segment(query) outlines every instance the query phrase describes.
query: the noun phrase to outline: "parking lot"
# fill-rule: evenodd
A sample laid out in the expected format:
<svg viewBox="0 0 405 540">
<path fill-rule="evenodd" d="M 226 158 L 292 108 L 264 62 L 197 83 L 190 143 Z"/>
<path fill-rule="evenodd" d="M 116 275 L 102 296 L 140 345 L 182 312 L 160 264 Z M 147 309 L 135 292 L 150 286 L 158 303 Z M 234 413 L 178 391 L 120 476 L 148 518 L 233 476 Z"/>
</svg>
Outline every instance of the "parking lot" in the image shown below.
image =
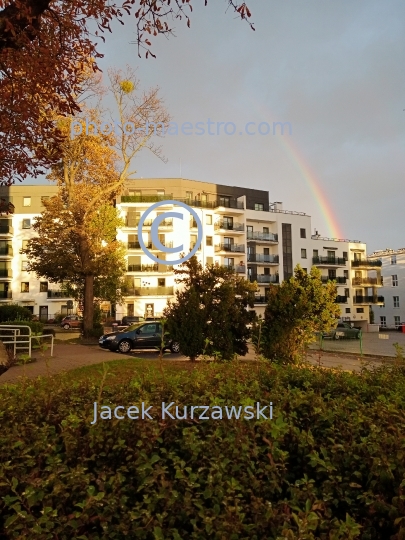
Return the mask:
<svg viewBox="0 0 405 540">
<path fill-rule="evenodd" d="M 392 332 L 369 333 L 363 333 L 363 354 L 395 357 L 395 349 L 393 345 L 396 342 L 403 347 L 405 352 L 405 334 L 398 331 L 390 331 Z M 340 338 L 339 340 L 327 339 L 323 339 L 322 347 L 323 351 L 342 352 L 360 354 L 360 339 L 344 339 Z M 318 341 L 317 343 L 311 345 L 310 348 L 315 350 L 319 350 L 320 346 Z M 383 336 L 388 336 L 388 339 L 381 339 Z"/>
</svg>

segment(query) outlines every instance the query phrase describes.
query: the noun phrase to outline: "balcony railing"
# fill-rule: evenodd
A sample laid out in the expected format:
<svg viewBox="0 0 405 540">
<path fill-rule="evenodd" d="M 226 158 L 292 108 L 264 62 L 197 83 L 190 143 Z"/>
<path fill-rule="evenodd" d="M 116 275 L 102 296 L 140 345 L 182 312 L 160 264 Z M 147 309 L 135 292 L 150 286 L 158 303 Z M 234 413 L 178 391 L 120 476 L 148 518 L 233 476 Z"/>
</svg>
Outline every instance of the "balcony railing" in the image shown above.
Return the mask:
<svg viewBox="0 0 405 540">
<path fill-rule="evenodd" d="M 164 240 L 166 241 L 161 241 L 161 244 L 166 247 L 170 248 L 173 247 L 173 241 L 168 241 Z M 161 249 L 157 247 L 152 244 L 152 247 L 150 249 L 154 250 L 158 250 Z"/>
<path fill-rule="evenodd" d="M 332 265 L 345 266 L 346 264 L 346 260 L 345 258 L 333 257 L 321 257 L 317 256 L 319 257 L 313 257 L 313 264 L 316 265 Z"/>
<path fill-rule="evenodd" d="M 259 296 L 255 296 L 254 303 L 257 304 L 267 304 L 268 300 L 268 296 L 266 295 L 261 295 Z"/>
<path fill-rule="evenodd" d="M 355 268 L 360 267 L 367 267 L 372 268 L 381 267 L 382 265 L 382 261 L 378 260 L 364 259 L 360 259 L 362 260 L 352 260 L 351 262 L 351 266 Z"/>
<path fill-rule="evenodd" d="M 0 234 L 13 234 L 14 232 L 14 230 L 12 226 L 8 226 L 2 225 L 0 227 Z"/>
<path fill-rule="evenodd" d="M 222 251 L 229 252 L 233 252 L 244 253 L 245 251 L 245 245 L 243 244 L 219 244 L 215 246 L 215 251 L 217 252 Z"/>
<path fill-rule="evenodd" d="M 338 295 L 335 300 L 336 303 L 341 303 L 346 304 L 348 302 L 348 298 L 346 296 Z"/>
<path fill-rule="evenodd" d="M 254 254 L 248 254 L 248 262 L 253 262 L 271 264 L 279 264 L 279 256 L 277 255 Z"/>
<path fill-rule="evenodd" d="M 0 269 L 0 278 L 9 277 L 11 278 L 13 276 L 12 269 L 10 268 L 4 268 Z"/>
<path fill-rule="evenodd" d="M 270 275 L 264 274 L 251 274 L 249 277 L 250 281 L 252 282 L 256 281 L 258 283 L 269 283 L 278 284 L 279 282 L 279 275 L 277 274 Z"/>
<path fill-rule="evenodd" d="M 139 224 L 140 220 L 138 219 L 128 219 L 127 217 L 126 222 L 126 227 L 128 227 L 137 228 Z M 149 227 L 152 225 L 153 221 L 152 219 L 148 219 L 144 221 L 143 227 Z"/>
<path fill-rule="evenodd" d="M 223 268 L 232 269 L 234 272 L 239 273 L 246 273 L 246 266 L 242 265 L 222 265 Z"/>
<path fill-rule="evenodd" d="M 154 264 L 156 265 L 128 265 L 128 272 L 157 272 L 159 268 L 159 264 Z"/>
<path fill-rule="evenodd" d="M 11 299 L 12 297 L 12 291 L 6 291 L 2 290 L 4 291 L 0 291 L 0 299 Z"/>
<path fill-rule="evenodd" d="M 334 281 L 338 284 L 345 284 L 347 283 L 347 279 L 346 277 L 338 276 L 333 277 L 327 276 L 321 276 L 321 279 L 322 283 L 326 283 L 330 281 Z"/>
<path fill-rule="evenodd" d="M 353 286 L 361 286 L 366 287 L 371 286 L 369 287 L 378 286 L 382 286 L 382 283 L 380 278 L 373 278 L 369 277 L 365 278 L 356 277 L 352 279 L 352 282 Z"/>
<path fill-rule="evenodd" d="M 71 298 L 71 297 L 66 291 L 48 290 L 47 293 L 47 298 L 51 299 L 54 298 Z"/>
<path fill-rule="evenodd" d="M 235 231 L 240 232 L 244 231 L 244 224 L 242 223 L 238 223 L 234 222 L 234 223 L 229 222 L 220 220 L 214 224 L 214 229 L 217 230 Z"/>
<path fill-rule="evenodd" d="M 373 295 L 375 296 L 354 296 L 353 299 L 353 303 L 356 304 L 377 304 L 384 303 L 384 298 L 383 296 L 379 296 Z"/>
<path fill-rule="evenodd" d="M 7 246 L 3 247 L 0 247 L 0 256 L 8 255 L 11 256 L 13 255 L 13 250 L 12 246 Z"/>
<path fill-rule="evenodd" d="M 139 287 L 126 289 L 121 292 L 125 296 L 166 296 L 173 295 L 173 286 L 169 287 Z"/>
<path fill-rule="evenodd" d="M 121 202 L 139 203 L 146 202 L 158 202 L 166 200 L 173 200 L 173 194 L 166 194 L 164 195 L 152 195 L 130 196 L 121 196 Z"/>
<path fill-rule="evenodd" d="M 250 240 L 262 241 L 278 243 L 278 234 L 268 233 L 256 232 L 252 231 L 254 232 L 248 232 L 247 235 L 247 239 Z"/>
</svg>

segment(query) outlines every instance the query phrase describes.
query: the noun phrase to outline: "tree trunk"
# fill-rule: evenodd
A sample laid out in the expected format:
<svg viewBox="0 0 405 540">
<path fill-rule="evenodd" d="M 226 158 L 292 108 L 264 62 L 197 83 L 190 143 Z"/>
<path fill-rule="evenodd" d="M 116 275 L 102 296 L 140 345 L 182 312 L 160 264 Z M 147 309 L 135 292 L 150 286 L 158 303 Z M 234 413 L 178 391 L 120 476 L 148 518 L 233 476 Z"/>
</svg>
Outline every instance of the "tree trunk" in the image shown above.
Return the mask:
<svg viewBox="0 0 405 540">
<path fill-rule="evenodd" d="M 196 357 L 195 356 L 191 356 L 190 359 L 191 362 L 195 362 L 196 361 Z"/>
<path fill-rule="evenodd" d="M 89 335 L 93 327 L 94 305 L 94 275 L 85 275 L 84 294 L 84 308 L 83 333 L 84 337 L 90 337 Z"/>
</svg>

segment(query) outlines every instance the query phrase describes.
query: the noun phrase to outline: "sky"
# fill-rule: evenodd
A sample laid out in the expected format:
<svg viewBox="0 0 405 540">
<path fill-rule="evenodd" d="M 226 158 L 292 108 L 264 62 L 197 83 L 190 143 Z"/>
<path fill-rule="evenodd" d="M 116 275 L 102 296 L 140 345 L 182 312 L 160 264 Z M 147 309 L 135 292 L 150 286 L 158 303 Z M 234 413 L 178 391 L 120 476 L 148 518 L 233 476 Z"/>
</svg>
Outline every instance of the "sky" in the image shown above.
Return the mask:
<svg viewBox="0 0 405 540">
<path fill-rule="evenodd" d="M 229 122 L 228 132 L 236 126 L 235 135 L 227 135 L 220 126 L 219 134 L 165 136 L 161 141 L 167 164 L 145 150 L 134 162 L 138 177 L 181 177 L 210 182 L 268 190 L 272 201 L 282 201 L 284 209 L 304 212 L 312 216 L 312 226 L 323 236 L 361 240 L 367 243 L 369 253 L 378 249 L 405 247 L 404 177 L 405 163 L 405 1 L 398 0 L 248 0 L 256 32 L 235 16 L 222 0 L 209 0 L 206 8 L 203 0 L 192 0 L 193 10 L 190 30 L 182 21 L 174 21 L 176 36 L 154 38 L 152 49 L 158 58 L 138 58 L 133 17 L 125 19 L 125 25 L 116 24 L 99 49 L 105 56 L 99 63 L 104 72 L 111 66 L 124 69 L 127 64 L 135 68 L 143 89 L 157 86 L 174 123 L 215 121 L 212 131 L 216 132 L 218 122 Z M 291 131 L 273 135 L 273 122 L 290 122 Z M 258 134 L 258 125 L 263 122 L 270 124 L 270 134 Z M 245 126 L 249 122 L 256 122 L 247 129 L 256 131 L 255 135 L 245 134 Z"/>
</svg>

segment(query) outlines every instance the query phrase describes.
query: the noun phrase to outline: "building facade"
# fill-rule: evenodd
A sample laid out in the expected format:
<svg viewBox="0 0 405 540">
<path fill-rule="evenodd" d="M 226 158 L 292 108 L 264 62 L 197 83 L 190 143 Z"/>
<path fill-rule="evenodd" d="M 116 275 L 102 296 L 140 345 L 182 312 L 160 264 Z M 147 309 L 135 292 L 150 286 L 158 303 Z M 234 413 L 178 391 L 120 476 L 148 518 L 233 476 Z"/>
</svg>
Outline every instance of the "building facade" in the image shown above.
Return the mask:
<svg viewBox="0 0 405 540">
<path fill-rule="evenodd" d="M 384 302 L 378 309 L 374 310 L 375 318 L 375 322 L 382 327 L 390 328 L 397 327 L 402 323 L 405 323 L 405 248 L 401 248 L 396 250 L 388 249 L 374 252 L 369 256 L 369 260 L 380 261 L 381 265 L 381 274 L 382 284 L 381 293 L 384 297 Z"/>
<path fill-rule="evenodd" d="M 384 303 L 378 291 L 381 286 L 381 263 L 367 258 L 366 246 L 363 242 L 325 238 L 312 233 L 311 218 L 306 213 L 284 210 L 281 202 L 270 203 L 268 191 L 181 179 L 138 179 L 127 182 L 116 204 L 125 225 L 117 231 L 117 238 L 127 246 L 127 270 L 123 304 L 115 306 L 116 319 L 122 319 L 124 315 L 160 316 L 169 299 L 173 299 L 176 287 L 173 261 L 180 258 L 178 246 L 185 255 L 193 248 L 197 241 L 198 230 L 197 223 L 187 210 L 167 201 L 182 201 L 195 210 L 203 226 L 203 239 L 195 255 L 202 264 L 214 264 L 233 268 L 238 274 L 258 283 L 254 309 L 259 314 L 264 313 L 267 292 L 271 284 L 278 284 L 292 276 L 297 263 L 309 271 L 314 264 L 321 270 L 323 281 L 335 280 L 338 288 L 337 301 L 341 310 L 341 318 L 365 329 L 369 320 L 369 307 Z M 14 213 L 3 217 L 0 253 L 0 302 L 17 302 L 28 307 L 43 319 L 58 312 L 67 313 L 67 299 L 59 288 L 24 271 L 26 262 L 20 253 L 25 241 L 32 236 L 31 225 L 34 218 L 43 210 L 42 199 L 56 194 L 57 188 L 49 185 L 41 186 L 23 185 L 0 189 L 0 195 L 15 206 Z M 163 253 L 153 244 L 151 232 L 152 223 L 160 214 L 174 211 L 183 215 L 183 220 L 169 217 L 162 220 L 158 228 L 159 242 L 174 253 Z M 153 261 L 144 251 L 138 236 L 139 219 L 158 201 L 160 206 L 147 216 L 142 229 L 142 240 L 149 252 L 164 263 Z"/>
</svg>

